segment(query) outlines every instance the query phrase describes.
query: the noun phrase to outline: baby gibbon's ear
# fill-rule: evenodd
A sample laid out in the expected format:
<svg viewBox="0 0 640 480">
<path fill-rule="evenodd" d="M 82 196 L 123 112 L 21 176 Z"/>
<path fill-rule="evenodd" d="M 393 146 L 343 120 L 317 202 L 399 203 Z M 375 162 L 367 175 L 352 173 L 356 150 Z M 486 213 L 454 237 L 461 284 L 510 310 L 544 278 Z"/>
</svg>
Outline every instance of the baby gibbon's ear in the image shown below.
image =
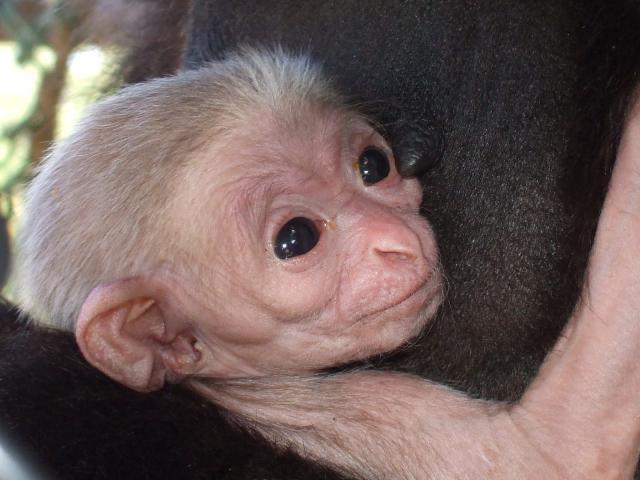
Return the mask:
<svg viewBox="0 0 640 480">
<path fill-rule="evenodd" d="M 165 381 L 176 382 L 198 370 L 201 354 L 195 347 L 195 339 L 190 330 L 177 328 L 162 308 L 162 290 L 146 277 L 133 277 L 95 287 L 84 303 L 77 321 L 75 334 L 78 345 L 88 362 L 111 378 L 137 391 L 146 392 L 163 388 Z"/>
</svg>

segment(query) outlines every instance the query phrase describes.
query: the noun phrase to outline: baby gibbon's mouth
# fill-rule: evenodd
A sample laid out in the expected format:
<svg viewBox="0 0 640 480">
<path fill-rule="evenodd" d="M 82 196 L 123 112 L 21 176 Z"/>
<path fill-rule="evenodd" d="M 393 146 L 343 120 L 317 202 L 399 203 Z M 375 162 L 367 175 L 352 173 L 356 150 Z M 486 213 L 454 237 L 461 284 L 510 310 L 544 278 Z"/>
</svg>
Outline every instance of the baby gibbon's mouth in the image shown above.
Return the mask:
<svg viewBox="0 0 640 480">
<path fill-rule="evenodd" d="M 352 324 L 355 325 L 365 323 L 382 315 L 400 318 L 415 315 L 424 309 L 433 310 L 432 315 L 439 304 L 442 296 L 441 293 L 440 283 L 433 275 L 429 275 L 426 279 L 415 288 L 392 303 L 365 314 L 357 318 Z"/>
</svg>

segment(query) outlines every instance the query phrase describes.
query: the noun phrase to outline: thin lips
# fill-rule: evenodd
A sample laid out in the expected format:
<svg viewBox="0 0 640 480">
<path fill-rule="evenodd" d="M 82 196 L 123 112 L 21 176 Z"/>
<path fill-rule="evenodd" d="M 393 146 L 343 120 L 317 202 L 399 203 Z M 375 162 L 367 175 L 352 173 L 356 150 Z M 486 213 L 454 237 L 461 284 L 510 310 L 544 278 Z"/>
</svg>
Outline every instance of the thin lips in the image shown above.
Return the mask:
<svg viewBox="0 0 640 480">
<path fill-rule="evenodd" d="M 382 312 L 398 308 L 410 300 L 423 289 L 428 286 L 432 277 L 430 274 L 425 280 L 409 293 L 405 295 L 398 301 L 387 305 L 387 306 L 377 309 L 358 318 L 353 324 L 357 324 L 367 320 L 367 318 L 374 316 Z M 435 290 L 429 294 L 431 292 L 425 291 L 427 296 L 421 304 L 426 306 L 430 301 L 434 299 L 437 294 L 437 289 L 433 289 Z"/>
</svg>

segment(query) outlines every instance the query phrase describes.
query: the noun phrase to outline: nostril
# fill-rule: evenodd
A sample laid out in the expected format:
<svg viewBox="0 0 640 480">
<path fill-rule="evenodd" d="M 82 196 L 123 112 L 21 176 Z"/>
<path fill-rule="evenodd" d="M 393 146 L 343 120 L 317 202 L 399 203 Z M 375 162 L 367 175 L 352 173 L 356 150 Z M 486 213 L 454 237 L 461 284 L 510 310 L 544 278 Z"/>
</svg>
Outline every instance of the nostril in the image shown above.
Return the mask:
<svg viewBox="0 0 640 480">
<path fill-rule="evenodd" d="M 396 262 L 414 262 L 417 258 L 417 253 L 409 248 L 390 248 L 384 249 L 378 248 L 374 248 L 374 253 L 384 259 L 388 261 Z"/>
<path fill-rule="evenodd" d="M 422 256 L 422 251 L 421 244 L 418 237 L 406 223 L 401 221 L 392 222 L 390 216 L 384 225 L 378 225 L 379 228 L 371 232 L 371 242 L 369 247 L 372 255 L 377 258 L 385 261 L 385 263 L 412 263 Z"/>
</svg>

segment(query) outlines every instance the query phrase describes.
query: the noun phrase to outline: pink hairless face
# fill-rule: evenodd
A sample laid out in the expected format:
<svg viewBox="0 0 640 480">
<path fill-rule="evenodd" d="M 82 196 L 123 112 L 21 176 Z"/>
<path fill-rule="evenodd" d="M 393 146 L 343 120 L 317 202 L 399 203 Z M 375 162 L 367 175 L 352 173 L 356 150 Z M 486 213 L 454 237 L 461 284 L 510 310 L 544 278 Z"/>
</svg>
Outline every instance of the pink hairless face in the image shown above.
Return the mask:
<svg viewBox="0 0 640 480">
<path fill-rule="evenodd" d="M 295 124 L 285 125 L 272 118 L 257 116 L 251 127 L 232 132 L 223 143 L 209 150 L 194 171 L 197 188 L 184 189 L 209 199 L 201 212 L 211 223 L 207 242 L 202 245 L 204 261 L 200 268 L 206 301 L 201 314 L 210 317 L 212 304 L 215 318 L 201 324 L 197 336 L 215 352 L 226 351 L 228 369 L 219 361 L 210 375 L 231 375 L 302 372 L 358 359 L 395 348 L 417 334 L 436 310 L 442 298 L 436 241 L 428 222 L 418 214 L 422 193 L 418 180 L 399 177 L 390 146 L 361 116 L 327 107 L 308 108 Z"/>
</svg>

